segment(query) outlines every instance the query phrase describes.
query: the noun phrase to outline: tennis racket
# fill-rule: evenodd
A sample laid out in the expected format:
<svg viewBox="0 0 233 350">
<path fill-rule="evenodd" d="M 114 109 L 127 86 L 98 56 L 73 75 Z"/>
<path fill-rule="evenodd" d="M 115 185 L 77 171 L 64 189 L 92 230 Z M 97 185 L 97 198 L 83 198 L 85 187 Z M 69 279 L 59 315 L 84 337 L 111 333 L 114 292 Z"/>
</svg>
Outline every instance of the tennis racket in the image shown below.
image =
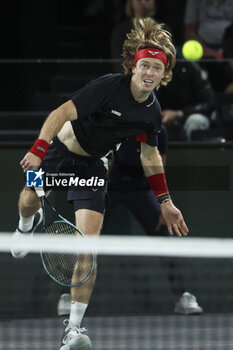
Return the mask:
<svg viewBox="0 0 233 350">
<path fill-rule="evenodd" d="M 41 251 L 40 255 L 42 260 L 43 266 L 48 275 L 56 282 L 61 285 L 67 287 L 73 287 L 82 285 L 91 277 L 94 270 L 95 262 L 95 258 L 93 254 L 89 253 L 53 253 Z M 85 235 L 74 225 L 59 214 L 56 210 L 49 202 L 45 195 L 43 188 L 35 188 L 36 192 L 41 201 L 43 215 L 42 228 L 43 233 L 50 236 L 56 236 L 60 235 L 75 236 L 79 239 L 85 239 Z"/>
</svg>

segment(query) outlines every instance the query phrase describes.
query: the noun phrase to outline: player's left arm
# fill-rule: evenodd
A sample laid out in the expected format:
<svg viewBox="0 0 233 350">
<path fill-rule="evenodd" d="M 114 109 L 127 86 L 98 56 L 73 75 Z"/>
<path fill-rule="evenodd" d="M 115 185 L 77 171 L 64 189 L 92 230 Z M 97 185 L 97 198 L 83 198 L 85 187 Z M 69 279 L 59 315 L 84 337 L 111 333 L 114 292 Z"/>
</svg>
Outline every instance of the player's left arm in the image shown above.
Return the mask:
<svg viewBox="0 0 233 350">
<path fill-rule="evenodd" d="M 162 159 L 158 150 L 156 146 L 151 146 L 145 143 L 141 143 L 141 152 L 140 157 L 142 166 L 147 180 L 156 196 L 157 197 L 161 207 L 161 211 L 166 222 L 169 230 L 170 234 L 173 234 L 173 229 L 178 236 L 187 235 L 189 230 L 184 221 L 182 214 L 179 209 L 175 207 L 171 199 L 167 185 L 165 177 L 163 164 Z"/>
<path fill-rule="evenodd" d="M 35 142 L 32 148 L 29 150 L 21 161 L 20 164 L 24 172 L 31 169 L 38 169 L 46 154 L 49 147 L 50 142 L 58 133 L 61 129 L 64 124 L 68 121 L 74 120 L 78 118 L 77 110 L 75 106 L 71 100 L 69 100 L 51 112 L 48 117 L 44 123 L 40 132 L 39 137 Z"/>
</svg>

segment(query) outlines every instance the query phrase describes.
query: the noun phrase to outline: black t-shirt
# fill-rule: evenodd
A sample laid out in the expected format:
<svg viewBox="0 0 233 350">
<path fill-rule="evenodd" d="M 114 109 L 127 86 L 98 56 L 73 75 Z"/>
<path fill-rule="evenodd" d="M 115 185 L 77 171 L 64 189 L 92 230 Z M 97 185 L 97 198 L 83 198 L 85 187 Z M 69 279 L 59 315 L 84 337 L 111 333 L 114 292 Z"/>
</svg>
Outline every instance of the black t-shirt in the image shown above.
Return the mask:
<svg viewBox="0 0 233 350">
<path fill-rule="evenodd" d="M 116 150 L 117 145 L 127 140 L 128 137 L 145 133 L 147 136 L 147 143 L 152 146 L 157 146 L 156 135 L 161 127 L 161 112 L 160 105 L 153 91 L 146 101 L 139 103 L 134 100 L 130 89 L 131 75 L 115 74 L 108 74 L 92 81 L 86 86 L 74 93 L 71 98 L 75 105 L 78 113 L 78 119 L 71 122 L 72 126 L 78 141 L 85 151 L 96 158 L 102 157 L 112 150 Z"/>
</svg>

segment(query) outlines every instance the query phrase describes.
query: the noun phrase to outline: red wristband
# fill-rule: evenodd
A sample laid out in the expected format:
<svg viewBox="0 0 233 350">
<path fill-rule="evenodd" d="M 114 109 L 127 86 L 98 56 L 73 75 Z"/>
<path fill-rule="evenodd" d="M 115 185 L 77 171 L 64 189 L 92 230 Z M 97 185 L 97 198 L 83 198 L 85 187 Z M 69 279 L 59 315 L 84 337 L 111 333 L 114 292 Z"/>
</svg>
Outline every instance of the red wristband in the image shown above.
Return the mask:
<svg viewBox="0 0 233 350">
<path fill-rule="evenodd" d="M 29 151 L 30 152 L 41 158 L 41 160 L 43 160 L 47 152 L 49 147 L 49 143 L 46 141 L 42 139 L 36 139 L 33 146 L 32 147 Z"/>
<path fill-rule="evenodd" d="M 156 196 L 157 197 L 169 192 L 166 181 L 164 173 L 158 173 L 160 174 L 155 174 L 148 177 L 147 176 L 147 180 L 149 184 Z"/>
</svg>

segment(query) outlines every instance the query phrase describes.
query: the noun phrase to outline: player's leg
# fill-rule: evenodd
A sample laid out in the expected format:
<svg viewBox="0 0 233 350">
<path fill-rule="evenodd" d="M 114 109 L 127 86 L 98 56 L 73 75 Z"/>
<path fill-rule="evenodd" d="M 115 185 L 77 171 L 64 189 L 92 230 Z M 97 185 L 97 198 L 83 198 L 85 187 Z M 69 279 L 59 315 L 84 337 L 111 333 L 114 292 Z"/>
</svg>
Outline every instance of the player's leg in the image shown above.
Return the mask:
<svg viewBox="0 0 233 350">
<path fill-rule="evenodd" d="M 35 191 L 31 188 L 25 187 L 21 193 L 20 193 L 18 205 L 20 218 L 18 226 L 15 233 L 14 232 L 14 237 L 19 237 L 24 234 L 32 234 L 41 222 L 43 218 L 40 200 L 37 195 Z M 59 172 L 59 168 L 61 163 L 64 158 L 57 147 L 55 142 L 52 142 L 44 159 L 41 164 L 41 168 L 46 172 Z M 26 256 L 28 252 L 24 251 L 18 251 L 13 248 L 12 253 L 13 257 L 18 258 L 22 258 Z M 46 195 L 48 195 L 48 191 L 45 187 Z"/>
<path fill-rule="evenodd" d="M 107 181 L 104 187 L 98 190 L 90 188 L 81 191 L 74 187 L 70 188 L 68 192 L 68 200 L 73 202 L 75 214 L 76 225 L 86 236 L 97 236 L 101 231 L 106 204 L 106 193 Z M 63 336 L 60 350 L 68 350 L 72 344 L 72 350 L 87 350 L 91 349 L 91 343 L 88 337 L 82 333 L 85 329 L 81 327 L 81 323 L 88 305 L 95 282 L 96 277 L 97 263 L 95 263 L 95 269 L 90 279 L 81 286 L 71 288 L 71 307 L 69 320 L 65 321 L 66 328 Z M 98 178 L 105 176 L 106 172 L 103 168 L 101 171 L 101 162 L 98 165 L 98 171 L 103 172 Z"/>
<path fill-rule="evenodd" d="M 76 224 L 87 237 L 94 236 L 98 236 L 100 232 L 103 222 L 103 214 L 95 211 L 84 209 L 76 211 L 75 215 L 76 217 Z M 88 305 L 91 295 L 95 282 L 96 276 L 97 264 L 95 264 L 95 268 L 94 272 L 91 277 L 87 282 L 80 286 L 71 288 L 71 296 L 72 302 L 79 302 Z M 80 315 L 78 315 L 79 320 L 80 318 L 79 324 L 80 326 L 81 322 Z M 71 306 L 71 319 L 72 317 L 72 308 Z M 82 314 L 81 317 L 82 319 Z"/>
<path fill-rule="evenodd" d="M 119 199 L 118 192 L 116 191 L 108 191 L 106 199 L 106 210 L 104 216 L 103 227 L 102 225 L 101 231 L 105 233 L 105 230 L 111 217 L 112 213 L 115 208 L 119 203 Z M 68 315 L 70 314 L 71 302 L 71 298 L 70 291 L 68 287 L 64 288 L 62 288 L 60 297 L 58 303 L 57 308 L 58 316 L 63 316 Z M 77 223 L 77 225 L 79 221 L 78 219 Z"/>
<path fill-rule="evenodd" d="M 42 213 L 40 201 L 37 195 L 34 191 L 29 188 L 24 188 L 20 194 L 19 199 L 18 205 L 19 211 L 19 217 L 20 217 L 18 226 L 14 234 L 14 238 L 18 238 L 22 235 L 28 234 L 32 234 L 35 230 L 42 220 Z M 22 258 L 26 256 L 28 252 L 25 250 L 18 250 L 13 247 L 11 251 L 13 257 L 18 259 Z"/>
<path fill-rule="evenodd" d="M 90 279 L 81 286 L 71 288 L 71 306 L 69 320 L 63 322 L 66 326 L 65 332 L 62 338 L 62 342 L 60 350 L 70 349 L 71 344 L 74 350 L 82 349 L 84 350 L 91 349 L 91 344 L 90 340 L 87 335 L 83 334 L 86 328 L 81 328 L 81 323 L 87 308 L 92 292 L 95 282 L 96 277 L 97 263 L 95 263 L 95 268 L 93 273 Z M 93 210 L 85 209 L 78 209 L 75 213 L 76 224 L 80 229 L 87 236 L 96 236 L 100 233 L 103 222 L 103 214 Z"/>
<path fill-rule="evenodd" d="M 24 233 L 25 232 L 29 231 L 32 227 L 33 222 L 33 218 L 35 214 L 40 208 L 41 207 L 40 200 L 37 195 L 36 192 L 30 189 L 25 187 L 21 193 L 20 193 L 18 205 L 20 218 L 19 225 L 20 231 L 21 229 Z"/>
</svg>

